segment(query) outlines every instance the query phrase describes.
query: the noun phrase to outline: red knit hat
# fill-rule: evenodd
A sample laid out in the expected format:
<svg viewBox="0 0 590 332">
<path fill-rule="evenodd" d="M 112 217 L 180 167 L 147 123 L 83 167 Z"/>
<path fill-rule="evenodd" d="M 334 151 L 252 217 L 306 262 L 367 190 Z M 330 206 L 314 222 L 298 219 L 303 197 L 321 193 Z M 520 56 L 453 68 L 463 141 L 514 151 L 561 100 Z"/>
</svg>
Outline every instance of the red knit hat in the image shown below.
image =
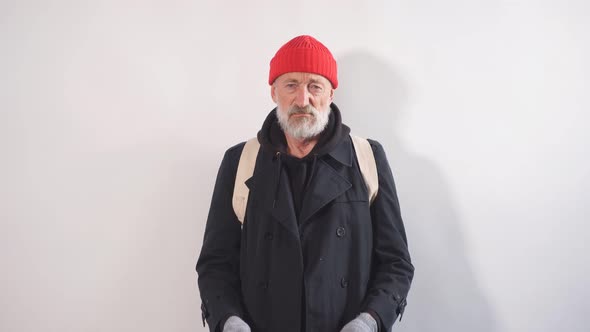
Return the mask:
<svg viewBox="0 0 590 332">
<path fill-rule="evenodd" d="M 331 82 L 334 89 L 338 87 L 337 72 L 337 64 L 330 51 L 320 42 L 311 36 L 303 35 L 294 38 L 281 47 L 272 59 L 270 63 L 269 84 L 272 85 L 276 78 L 283 74 L 290 72 L 307 72 L 322 75 Z"/>
</svg>

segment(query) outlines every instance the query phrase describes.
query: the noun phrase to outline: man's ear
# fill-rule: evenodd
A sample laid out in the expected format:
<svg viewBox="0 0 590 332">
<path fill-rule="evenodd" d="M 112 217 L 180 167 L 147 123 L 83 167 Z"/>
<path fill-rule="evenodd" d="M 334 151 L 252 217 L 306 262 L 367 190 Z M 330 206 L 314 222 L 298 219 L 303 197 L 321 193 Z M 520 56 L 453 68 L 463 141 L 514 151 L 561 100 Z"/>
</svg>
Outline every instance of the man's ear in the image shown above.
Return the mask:
<svg viewBox="0 0 590 332">
<path fill-rule="evenodd" d="M 273 101 L 273 102 L 277 103 L 276 98 L 275 86 L 274 83 L 271 86 L 270 93 L 271 91 L 271 97 Z"/>
<path fill-rule="evenodd" d="M 332 102 L 334 98 L 335 89 L 331 88 L 330 91 L 330 102 Z"/>
</svg>

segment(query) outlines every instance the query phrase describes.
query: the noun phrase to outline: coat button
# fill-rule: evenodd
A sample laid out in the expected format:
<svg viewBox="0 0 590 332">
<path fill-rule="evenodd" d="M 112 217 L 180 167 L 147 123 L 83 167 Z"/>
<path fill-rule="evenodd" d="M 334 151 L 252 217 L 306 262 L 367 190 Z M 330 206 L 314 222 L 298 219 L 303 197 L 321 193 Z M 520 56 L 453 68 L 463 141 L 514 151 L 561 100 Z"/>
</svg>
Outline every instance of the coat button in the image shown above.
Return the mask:
<svg viewBox="0 0 590 332">
<path fill-rule="evenodd" d="M 348 285 L 348 281 L 347 279 L 343 277 L 342 279 L 341 277 L 341 286 L 342 288 L 346 288 Z"/>
<path fill-rule="evenodd" d="M 272 240 L 273 238 L 273 233 L 269 232 L 266 232 L 264 237 L 265 237 L 266 240 Z"/>
<path fill-rule="evenodd" d="M 344 227 L 338 227 L 336 233 L 338 237 L 343 237 L 346 233 L 346 231 Z"/>
</svg>

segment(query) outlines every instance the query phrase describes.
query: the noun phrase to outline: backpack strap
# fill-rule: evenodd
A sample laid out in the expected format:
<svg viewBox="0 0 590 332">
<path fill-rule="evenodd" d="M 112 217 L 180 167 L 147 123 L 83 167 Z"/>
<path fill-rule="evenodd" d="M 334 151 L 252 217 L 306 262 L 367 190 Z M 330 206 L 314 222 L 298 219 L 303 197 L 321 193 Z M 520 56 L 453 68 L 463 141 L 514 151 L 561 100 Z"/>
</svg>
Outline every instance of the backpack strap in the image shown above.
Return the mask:
<svg viewBox="0 0 590 332">
<path fill-rule="evenodd" d="M 245 216 L 246 209 L 249 193 L 249 189 L 245 183 L 253 175 L 257 157 L 260 145 L 257 138 L 252 138 L 246 142 L 246 143 L 241 154 L 236 175 L 232 200 L 233 209 L 240 223 L 243 224 Z"/>
<path fill-rule="evenodd" d="M 257 138 L 252 138 L 246 142 L 240 158 L 236 175 L 232 200 L 233 209 L 239 221 L 243 224 L 244 220 L 249 193 L 249 189 L 245 183 L 253 174 L 260 145 Z M 378 192 L 378 177 L 376 163 L 372 149 L 368 140 L 351 134 L 352 141 L 361 173 L 368 191 L 370 204 L 373 202 Z"/>
<path fill-rule="evenodd" d="M 378 193 L 378 176 L 375 158 L 374 157 L 373 151 L 368 140 L 351 134 L 351 138 L 353 143 L 359 167 L 369 194 L 369 199 L 371 205 Z"/>
</svg>

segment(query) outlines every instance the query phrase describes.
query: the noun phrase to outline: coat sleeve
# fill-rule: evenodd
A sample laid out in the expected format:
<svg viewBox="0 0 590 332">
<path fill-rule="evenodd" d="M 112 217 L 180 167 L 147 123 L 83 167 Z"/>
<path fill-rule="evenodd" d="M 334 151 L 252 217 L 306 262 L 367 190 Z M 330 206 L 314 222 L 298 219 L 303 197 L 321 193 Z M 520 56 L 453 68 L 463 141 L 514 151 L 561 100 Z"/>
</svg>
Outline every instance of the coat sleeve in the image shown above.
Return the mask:
<svg viewBox="0 0 590 332">
<path fill-rule="evenodd" d="M 244 318 L 244 312 L 241 295 L 239 267 L 241 228 L 241 225 L 234 213 L 232 205 L 232 197 L 236 173 L 239 159 L 245 143 L 241 143 L 227 150 L 224 156 L 218 172 L 206 225 L 202 249 L 196 265 L 196 270 L 198 274 L 198 284 L 202 302 L 201 308 L 202 312 L 203 324 L 207 321 L 211 332 L 221 329 L 218 324 L 231 315 L 236 315 Z"/>
<path fill-rule="evenodd" d="M 371 206 L 371 212 L 373 228 L 373 259 L 371 277 L 364 303 L 364 311 L 374 311 L 380 318 L 380 331 L 391 331 L 393 323 L 399 315 L 401 320 L 406 303 L 406 298 L 409 291 L 414 272 L 409 253 L 404 225 L 401 216 L 399 203 L 392 173 L 383 148 L 377 141 L 369 140 L 374 153 L 377 166 L 379 187 L 377 195 Z"/>
</svg>

